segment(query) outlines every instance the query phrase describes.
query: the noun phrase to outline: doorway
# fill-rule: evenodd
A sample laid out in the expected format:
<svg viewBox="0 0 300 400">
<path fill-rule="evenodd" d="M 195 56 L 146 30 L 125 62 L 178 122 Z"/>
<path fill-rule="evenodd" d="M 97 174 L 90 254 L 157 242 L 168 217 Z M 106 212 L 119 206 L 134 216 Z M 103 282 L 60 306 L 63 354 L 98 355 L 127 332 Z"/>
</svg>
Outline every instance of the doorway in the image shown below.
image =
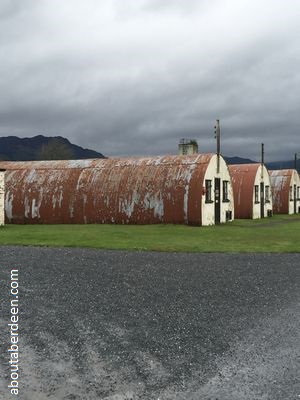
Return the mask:
<svg viewBox="0 0 300 400">
<path fill-rule="evenodd" d="M 264 218 L 264 207 L 265 203 L 264 188 L 264 182 L 261 182 L 260 185 L 260 210 L 261 218 Z"/>
<path fill-rule="evenodd" d="M 215 224 L 220 224 L 221 205 L 220 196 L 221 182 L 220 178 L 215 178 L 215 202 Z"/>
<path fill-rule="evenodd" d="M 294 214 L 298 213 L 297 212 L 297 187 L 298 186 L 294 185 Z"/>
</svg>

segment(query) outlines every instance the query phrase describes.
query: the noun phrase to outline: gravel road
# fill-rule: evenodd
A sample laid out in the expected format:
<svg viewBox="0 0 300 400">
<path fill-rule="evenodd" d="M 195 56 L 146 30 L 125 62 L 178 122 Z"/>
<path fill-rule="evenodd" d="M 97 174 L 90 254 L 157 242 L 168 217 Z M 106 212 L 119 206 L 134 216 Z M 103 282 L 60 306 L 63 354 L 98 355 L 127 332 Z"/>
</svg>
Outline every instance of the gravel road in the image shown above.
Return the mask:
<svg viewBox="0 0 300 400">
<path fill-rule="evenodd" d="M 63 399 L 68 400 L 138 400 L 142 399 L 171 400 L 293 400 L 300 399 L 300 254 L 180 254 L 141 252 L 104 251 L 84 249 L 60 249 L 25 247 L 0 247 L 1 260 L 0 273 L 1 314 L 0 319 L 1 345 L 0 372 L 0 398 L 7 400 L 14 398 L 7 387 L 10 381 L 9 353 L 10 285 L 10 269 L 18 269 L 20 319 L 19 324 L 19 400 Z"/>
</svg>

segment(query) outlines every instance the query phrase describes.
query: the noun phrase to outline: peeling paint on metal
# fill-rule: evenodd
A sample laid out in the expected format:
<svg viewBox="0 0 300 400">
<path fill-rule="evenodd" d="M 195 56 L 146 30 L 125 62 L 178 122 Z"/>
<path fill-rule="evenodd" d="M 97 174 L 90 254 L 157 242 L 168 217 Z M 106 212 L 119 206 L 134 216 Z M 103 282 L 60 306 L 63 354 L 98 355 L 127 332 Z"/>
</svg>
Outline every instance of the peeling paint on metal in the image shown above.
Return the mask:
<svg viewBox="0 0 300 400">
<path fill-rule="evenodd" d="M 188 201 L 189 189 L 189 185 L 185 185 L 184 200 L 184 206 L 183 204 L 184 210 L 184 221 L 186 222 L 188 219 Z"/>
<path fill-rule="evenodd" d="M 29 218 L 30 212 L 30 205 L 28 197 L 25 197 L 24 202 L 24 214 L 26 219 Z M 11 216 L 9 219 L 13 218 L 12 217 L 12 213 Z"/>
<path fill-rule="evenodd" d="M 237 164 L 228 166 L 232 182 L 234 195 L 235 213 L 235 218 L 250 219 L 260 218 L 260 203 L 256 204 L 255 203 L 254 187 L 262 182 L 264 183 L 264 187 L 268 186 L 271 188 L 270 178 L 266 167 L 260 163 L 254 163 L 252 164 Z M 264 214 L 267 215 L 268 211 L 272 211 L 272 199 L 270 195 L 270 202 L 266 202 L 264 205 Z"/>
<path fill-rule="evenodd" d="M 295 169 L 285 169 L 281 170 L 269 170 L 270 175 L 274 208 L 274 213 L 283 214 L 293 214 L 295 210 L 294 209 L 294 200 L 297 204 L 295 206 L 297 214 L 299 211 L 300 203 L 300 199 L 296 195 L 296 199 L 290 198 L 290 188 L 291 186 L 294 193 L 294 185 L 296 185 L 297 193 L 300 186 L 300 179 L 298 173 Z M 295 194 L 298 195 L 298 193 Z"/>
<path fill-rule="evenodd" d="M 8 220 L 11 221 L 12 219 L 12 207 L 14 195 L 8 191 L 7 190 L 5 197 L 5 213 Z"/>
<path fill-rule="evenodd" d="M 202 207 L 203 195 L 204 177 L 208 169 L 214 174 L 216 158 L 215 154 L 198 154 L 187 156 L 166 156 L 143 158 L 50 161 L 14 162 L 0 162 L 0 167 L 7 168 L 6 181 L 8 188 L 6 199 L 6 218 L 12 223 L 132 223 L 137 224 L 160 223 L 177 223 L 197 225 L 210 224 L 214 217 L 203 217 L 202 210 L 213 214 L 213 207 Z M 222 223 L 227 209 L 233 207 L 233 201 L 222 210 Z M 221 167 L 225 169 L 224 174 L 230 178 L 224 159 Z"/>
</svg>

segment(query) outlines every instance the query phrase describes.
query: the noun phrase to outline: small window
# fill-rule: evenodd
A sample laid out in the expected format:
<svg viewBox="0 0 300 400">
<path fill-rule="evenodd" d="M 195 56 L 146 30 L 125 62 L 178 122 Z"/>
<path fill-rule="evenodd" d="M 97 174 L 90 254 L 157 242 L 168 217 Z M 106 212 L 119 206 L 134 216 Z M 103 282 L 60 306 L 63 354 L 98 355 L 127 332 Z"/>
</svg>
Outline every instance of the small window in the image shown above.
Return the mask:
<svg viewBox="0 0 300 400">
<path fill-rule="evenodd" d="M 300 200 L 300 187 L 297 187 L 297 199 Z"/>
<path fill-rule="evenodd" d="M 229 202 L 228 193 L 228 188 L 229 182 L 227 181 L 223 181 L 223 202 Z"/>
<path fill-rule="evenodd" d="M 290 201 L 293 201 L 293 187 L 291 186 L 290 185 L 289 192 Z"/>
<path fill-rule="evenodd" d="M 265 202 L 268 203 L 270 202 L 270 188 L 269 186 L 265 186 Z"/>
<path fill-rule="evenodd" d="M 205 194 L 206 198 L 205 196 L 205 201 L 209 203 L 210 202 L 212 202 L 212 181 L 210 180 L 205 180 L 205 190 L 206 188 Z"/>
<path fill-rule="evenodd" d="M 259 203 L 259 186 L 257 185 L 256 184 L 254 188 L 255 190 L 255 203 Z"/>
</svg>

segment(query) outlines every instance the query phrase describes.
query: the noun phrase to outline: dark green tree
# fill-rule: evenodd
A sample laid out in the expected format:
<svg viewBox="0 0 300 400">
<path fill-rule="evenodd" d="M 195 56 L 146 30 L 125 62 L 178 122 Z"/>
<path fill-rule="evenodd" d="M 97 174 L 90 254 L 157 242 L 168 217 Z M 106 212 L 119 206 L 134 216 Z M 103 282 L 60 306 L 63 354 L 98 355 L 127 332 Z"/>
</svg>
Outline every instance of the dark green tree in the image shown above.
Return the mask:
<svg viewBox="0 0 300 400">
<path fill-rule="evenodd" d="M 65 143 L 58 139 L 54 138 L 47 142 L 49 143 L 43 145 L 38 153 L 38 159 L 41 160 L 61 160 L 72 159 L 73 157 L 73 152 L 71 148 Z"/>
</svg>

